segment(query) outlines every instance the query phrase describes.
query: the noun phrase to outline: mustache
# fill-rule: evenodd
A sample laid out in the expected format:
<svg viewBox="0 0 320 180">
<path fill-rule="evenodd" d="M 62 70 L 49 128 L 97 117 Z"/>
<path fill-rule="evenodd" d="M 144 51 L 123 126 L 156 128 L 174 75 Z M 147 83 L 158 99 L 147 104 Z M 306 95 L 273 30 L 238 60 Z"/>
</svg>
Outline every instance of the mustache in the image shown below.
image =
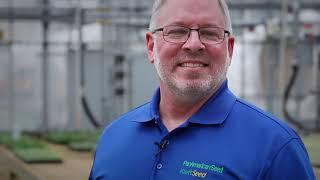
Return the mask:
<svg viewBox="0 0 320 180">
<path fill-rule="evenodd" d="M 180 53 L 176 56 L 187 58 L 204 58 L 205 55 L 204 52 L 182 52 Z"/>
<path fill-rule="evenodd" d="M 182 52 L 184 53 L 179 53 L 174 59 L 173 57 L 174 62 L 173 60 L 174 63 L 179 63 L 177 64 L 192 60 L 204 63 L 208 63 L 210 62 L 208 58 L 208 56 L 207 58 L 203 52 L 192 52 L 194 53 L 188 52 Z"/>
</svg>

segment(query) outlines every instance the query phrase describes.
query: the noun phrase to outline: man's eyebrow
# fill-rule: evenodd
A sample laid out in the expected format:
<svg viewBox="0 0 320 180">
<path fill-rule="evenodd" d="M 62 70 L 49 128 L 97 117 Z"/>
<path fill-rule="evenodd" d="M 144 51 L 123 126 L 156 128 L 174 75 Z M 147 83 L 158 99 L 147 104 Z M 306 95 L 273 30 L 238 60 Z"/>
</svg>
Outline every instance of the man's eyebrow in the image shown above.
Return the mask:
<svg viewBox="0 0 320 180">
<path fill-rule="evenodd" d="M 223 25 L 219 25 L 216 23 L 206 23 L 204 24 L 203 24 L 199 27 L 223 27 Z"/>
<path fill-rule="evenodd" d="M 175 21 L 177 22 L 173 22 L 166 25 L 175 25 L 182 26 L 186 26 L 186 23 L 185 23 L 181 21 Z"/>
<path fill-rule="evenodd" d="M 205 23 L 203 24 L 198 24 L 198 27 L 223 27 L 223 25 L 219 25 L 216 23 Z M 176 25 L 180 26 L 189 27 L 186 22 L 180 21 L 176 21 L 171 23 L 165 25 L 165 26 L 172 25 Z"/>
</svg>

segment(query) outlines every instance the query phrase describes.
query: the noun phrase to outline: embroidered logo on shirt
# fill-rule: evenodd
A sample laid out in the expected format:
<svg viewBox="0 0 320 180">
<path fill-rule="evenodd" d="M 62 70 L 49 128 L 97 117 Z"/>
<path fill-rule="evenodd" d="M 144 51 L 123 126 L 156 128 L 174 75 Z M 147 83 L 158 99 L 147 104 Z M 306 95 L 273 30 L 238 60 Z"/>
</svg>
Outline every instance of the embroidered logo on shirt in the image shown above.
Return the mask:
<svg viewBox="0 0 320 180">
<path fill-rule="evenodd" d="M 205 178 L 207 175 L 208 171 L 212 171 L 213 172 L 222 174 L 225 168 L 217 166 L 213 164 L 209 165 L 204 163 L 200 163 L 187 161 L 184 161 L 182 164 L 183 168 L 181 169 L 179 173 L 185 175 L 187 175 L 201 178 Z M 193 169 L 195 168 L 197 168 L 198 169 Z M 187 168 L 189 169 L 184 169 Z M 192 169 L 190 169 L 191 167 Z"/>
</svg>

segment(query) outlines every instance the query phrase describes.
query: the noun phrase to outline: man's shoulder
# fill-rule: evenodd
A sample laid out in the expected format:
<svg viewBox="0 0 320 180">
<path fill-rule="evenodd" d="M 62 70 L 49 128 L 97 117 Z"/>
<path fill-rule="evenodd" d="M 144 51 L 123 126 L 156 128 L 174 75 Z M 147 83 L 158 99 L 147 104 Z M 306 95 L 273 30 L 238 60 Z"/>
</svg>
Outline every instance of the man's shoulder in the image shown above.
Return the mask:
<svg viewBox="0 0 320 180">
<path fill-rule="evenodd" d="M 136 122 L 142 122 L 146 121 L 151 118 L 150 113 L 150 102 L 148 102 L 131 110 L 122 115 L 113 121 L 105 127 L 100 137 L 100 141 L 102 141 L 102 139 L 109 138 L 114 139 L 112 138 L 116 138 L 119 136 L 124 133 L 127 133 L 134 129 L 138 123 Z"/>
<path fill-rule="evenodd" d="M 145 120 L 146 118 L 150 118 L 150 112 L 151 114 L 150 107 L 151 109 L 150 104 L 152 102 L 148 102 L 135 108 L 129 111 L 122 115 L 114 121 L 123 121 L 129 120 L 136 121 Z"/>
<path fill-rule="evenodd" d="M 307 151 L 301 139 L 294 129 L 292 128 L 285 122 L 271 114 L 259 108 L 258 107 L 243 100 L 239 99 L 236 104 L 235 117 L 240 115 L 239 121 L 235 121 L 239 127 L 239 123 L 245 124 L 241 132 L 245 132 L 248 138 L 244 140 L 250 139 L 250 143 L 254 143 L 254 147 L 264 154 L 262 162 L 265 162 L 260 172 L 259 176 L 268 179 L 285 179 L 286 176 L 289 179 L 313 179 L 312 169 L 310 163 L 307 153 Z"/>
<path fill-rule="evenodd" d="M 109 129 L 115 126 L 122 126 L 127 123 L 130 122 L 136 122 L 145 121 L 151 118 L 150 112 L 150 102 L 148 102 L 146 103 L 141 105 L 123 114 L 116 119 L 111 122 L 106 128 L 107 129 Z"/>
<path fill-rule="evenodd" d="M 280 135 L 284 138 L 295 138 L 298 136 L 296 132 L 285 122 L 272 114 L 260 108 L 255 105 L 248 102 L 242 99 L 237 98 L 235 106 L 236 110 L 241 118 L 242 121 L 246 121 L 249 126 L 254 127 L 258 129 L 260 128 L 269 132 Z"/>
</svg>

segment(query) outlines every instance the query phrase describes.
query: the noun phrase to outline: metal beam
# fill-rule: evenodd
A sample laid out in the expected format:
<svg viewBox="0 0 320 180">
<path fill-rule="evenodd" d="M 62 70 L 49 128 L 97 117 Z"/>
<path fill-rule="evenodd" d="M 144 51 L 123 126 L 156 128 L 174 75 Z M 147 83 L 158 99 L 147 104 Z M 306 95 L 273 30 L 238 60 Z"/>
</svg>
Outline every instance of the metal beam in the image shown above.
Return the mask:
<svg viewBox="0 0 320 180">
<path fill-rule="evenodd" d="M 0 19 L 5 20 L 11 19 L 16 20 L 44 20 L 43 12 L 45 11 L 45 8 L 39 7 L 19 7 L 11 8 L 13 12 L 10 13 L 10 7 L 0 7 Z M 61 21 L 70 22 L 73 20 L 75 12 L 75 8 L 54 8 L 50 7 L 50 12 L 47 17 L 49 21 Z"/>
<path fill-rule="evenodd" d="M 128 17 L 128 15 L 133 15 L 129 17 L 146 18 L 150 18 L 150 13 L 148 7 L 135 7 L 131 8 L 123 7 L 114 8 L 105 6 L 107 7 L 89 8 L 83 8 L 84 13 L 92 19 L 98 19 L 104 15 L 104 17 L 113 18 L 120 16 L 124 17 Z M 44 6 L 35 6 L 33 7 L 16 7 L 12 8 L 13 10 L 12 15 L 9 15 L 10 7 L 0 7 L 0 19 L 4 19 L 7 20 L 11 18 L 15 19 L 26 20 L 43 20 L 43 16 L 42 13 L 45 8 Z M 266 10 L 264 11 L 273 10 L 281 10 L 281 2 L 259 2 L 261 3 L 253 2 L 248 3 L 240 2 L 229 3 L 229 7 L 231 10 Z M 48 15 L 48 20 L 51 21 L 72 22 L 75 18 L 76 11 L 76 7 L 65 8 L 49 6 L 50 12 Z M 305 2 L 300 4 L 300 9 L 320 9 L 320 2 Z M 83 22 L 87 24 L 87 21 Z"/>
<path fill-rule="evenodd" d="M 252 9 L 267 10 L 265 11 L 272 10 L 281 10 L 282 6 L 281 2 L 233 2 L 229 3 L 229 8 L 232 10 L 248 10 Z M 320 2 L 303 2 L 300 4 L 300 8 L 303 9 L 320 9 Z"/>
</svg>

